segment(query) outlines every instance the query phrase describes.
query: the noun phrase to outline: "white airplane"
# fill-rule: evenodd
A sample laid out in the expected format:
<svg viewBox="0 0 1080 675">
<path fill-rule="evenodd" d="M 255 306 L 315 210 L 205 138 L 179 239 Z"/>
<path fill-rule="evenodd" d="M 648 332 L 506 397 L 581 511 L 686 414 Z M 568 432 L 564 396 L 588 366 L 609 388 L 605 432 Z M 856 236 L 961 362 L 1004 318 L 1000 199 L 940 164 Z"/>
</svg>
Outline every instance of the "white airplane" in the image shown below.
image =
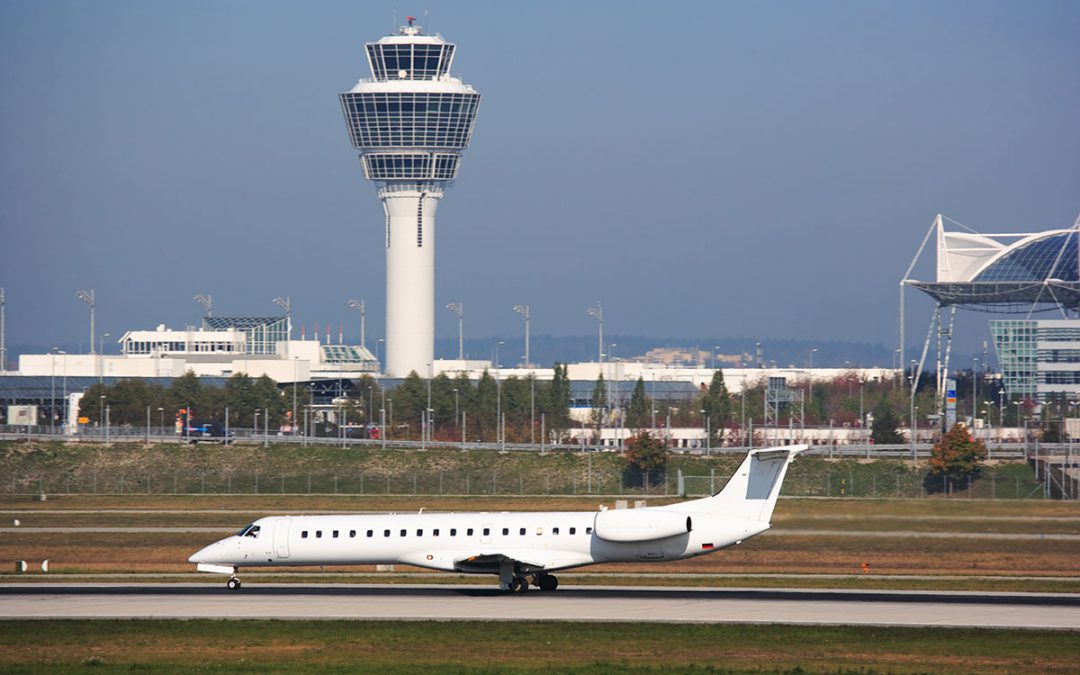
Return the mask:
<svg viewBox="0 0 1080 675">
<path fill-rule="evenodd" d="M 577 512 L 499 512 L 388 514 L 277 516 L 258 519 L 235 534 L 206 547 L 188 558 L 202 572 L 229 574 L 229 589 L 242 587 L 236 572 L 242 567 L 260 567 L 403 564 L 443 571 L 478 574 L 498 574 L 501 590 L 525 592 L 531 583 L 543 591 L 555 591 L 559 581 L 551 572 L 606 562 L 629 562 L 688 559 L 738 544 L 772 527 L 770 521 L 788 466 L 807 445 L 751 450 L 723 489 L 714 496 L 658 507 Z"/>
</svg>

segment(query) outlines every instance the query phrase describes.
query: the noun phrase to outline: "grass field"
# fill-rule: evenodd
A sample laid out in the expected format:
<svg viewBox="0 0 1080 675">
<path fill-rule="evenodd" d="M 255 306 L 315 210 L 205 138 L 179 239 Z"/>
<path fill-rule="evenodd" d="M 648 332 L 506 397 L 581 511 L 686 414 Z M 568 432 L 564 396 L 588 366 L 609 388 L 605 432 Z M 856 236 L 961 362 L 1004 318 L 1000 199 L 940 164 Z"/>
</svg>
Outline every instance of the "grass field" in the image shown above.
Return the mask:
<svg viewBox="0 0 1080 675">
<path fill-rule="evenodd" d="M 445 623 L 416 622 L 194 621 L 72 621 L 0 622 L 0 670 L 11 673 L 124 672 L 147 670 L 158 672 L 312 672 L 409 673 L 424 670 L 453 673 L 863 673 L 1074 673 L 1080 658 L 1080 645 L 1075 633 L 962 629 L 860 628 L 723 625 L 515 623 L 485 622 Z"/>
<path fill-rule="evenodd" d="M 655 475 L 645 489 L 640 475 L 626 473 L 623 457 L 613 452 L 464 451 L 442 448 L 429 450 L 282 446 L 154 445 L 119 443 L 108 446 L 86 443 L 1 442 L 0 447 L 0 493 L 95 494 L 257 494 L 506 495 L 675 495 L 678 491 L 677 475 L 682 472 L 688 494 L 706 494 L 720 488 L 740 461 L 741 454 L 694 455 L 670 454 L 665 477 Z M 937 484 L 926 480 L 926 464 L 899 460 L 830 460 L 817 456 L 803 456 L 790 468 L 784 494 L 820 497 L 918 497 L 936 495 Z M 990 463 L 977 481 L 959 497 L 1023 499 L 1042 497 L 1042 490 L 1029 465 L 1015 463 Z"/>
</svg>

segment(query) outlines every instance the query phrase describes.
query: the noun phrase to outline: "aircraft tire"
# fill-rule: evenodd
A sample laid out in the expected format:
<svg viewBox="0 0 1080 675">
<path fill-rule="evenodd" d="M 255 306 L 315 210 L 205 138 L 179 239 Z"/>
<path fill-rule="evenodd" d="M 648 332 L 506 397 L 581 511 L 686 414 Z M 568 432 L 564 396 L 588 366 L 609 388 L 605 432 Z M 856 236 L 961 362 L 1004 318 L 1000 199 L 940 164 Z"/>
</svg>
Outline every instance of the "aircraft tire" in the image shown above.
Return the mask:
<svg viewBox="0 0 1080 675">
<path fill-rule="evenodd" d="M 241 581 L 236 578 L 230 578 L 227 583 L 227 587 L 231 590 L 239 590 L 241 587 Z"/>
<path fill-rule="evenodd" d="M 553 575 L 545 575 L 540 577 L 538 585 L 541 591 L 553 591 L 557 589 L 558 585 L 558 579 Z"/>
<path fill-rule="evenodd" d="M 528 583 L 526 579 L 522 577 L 514 577 L 510 583 L 510 591 L 514 593 L 523 593 L 527 591 L 528 587 Z"/>
</svg>

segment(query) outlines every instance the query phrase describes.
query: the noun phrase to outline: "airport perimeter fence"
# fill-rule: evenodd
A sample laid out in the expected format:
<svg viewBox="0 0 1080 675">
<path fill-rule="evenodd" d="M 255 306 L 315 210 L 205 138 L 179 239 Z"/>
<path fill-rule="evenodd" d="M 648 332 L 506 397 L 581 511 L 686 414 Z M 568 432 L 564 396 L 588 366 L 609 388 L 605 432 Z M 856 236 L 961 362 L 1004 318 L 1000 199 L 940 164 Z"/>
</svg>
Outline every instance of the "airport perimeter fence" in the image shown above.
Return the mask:
<svg viewBox="0 0 1080 675">
<path fill-rule="evenodd" d="M 539 452 L 558 451 L 590 451 L 615 452 L 621 450 L 617 446 L 576 443 L 557 444 L 434 440 L 429 441 L 293 435 L 248 428 L 231 428 L 228 437 L 205 435 L 179 435 L 158 426 L 148 428 L 125 425 L 109 429 L 95 428 L 85 429 L 75 434 L 65 434 L 62 429 L 44 426 L 0 425 L 0 440 L 49 441 L 99 443 L 196 444 L 203 443 L 256 445 L 331 446 L 356 448 L 498 450 Z M 860 443 L 824 443 L 812 445 L 807 454 L 835 459 L 851 458 L 924 460 L 930 458 L 932 443 L 880 445 Z M 1017 442 L 989 442 L 987 460 L 1020 460 L 1053 448 L 1059 453 L 1080 456 L 1080 443 L 1074 451 L 1069 443 L 1054 446 Z M 751 448 L 735 446 L 715 447 L 671 447 L 668 452 L 695 455 L 727 455 L 744 454 Z M 777 445 L 799 443 L 798 439 L 776 440 Z"/>
<path fill-rule="evenodd" d="M 685 475 L 680 471 L 648 476 L 634 472 L 541 470 L 529 472 L 509 471 L 442 471 L 307 473 L 236 473 L 181 471 L 117 471 L 98 473 L 84 468 L 61 473 L 9 474 L 0 488 L 0 493 L 29 496 L 86 495 L 305 495 L 453 497 L 617 497 L 642 498 L 706 496 L 722 489 L 728 478 L 727 472 L 716 471 L 710 475 Z M 1057 494 L 1045 480 L 1037 477 L 1024 465 L 1012 465 L 1016 470 L 989 470 L 971 483 L 955 485 L 917 471 L 894 472 L 858 470 L 790 471 L 781 494 L 787 497 L 879 499 L 889 498 L 1012 499 L 1076 498 L 1076 493 Z"/>
</svg>

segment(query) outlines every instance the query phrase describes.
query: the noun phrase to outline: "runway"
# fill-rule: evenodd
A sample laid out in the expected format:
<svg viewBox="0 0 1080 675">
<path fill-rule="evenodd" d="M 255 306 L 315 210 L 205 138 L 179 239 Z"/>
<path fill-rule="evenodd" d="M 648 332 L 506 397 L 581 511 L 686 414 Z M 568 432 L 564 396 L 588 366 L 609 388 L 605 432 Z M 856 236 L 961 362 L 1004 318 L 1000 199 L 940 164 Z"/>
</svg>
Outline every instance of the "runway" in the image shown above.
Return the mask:
<svg viewBox="0 0 1080 675">
<path fill-rule="evenodd" d="M 1052 594 L 805 590 L 566 586 L 551 594 L 533 590 L 521 595 L 501 594 L 492 587 L 427 585 L 308 585 L 248 582 L 240 591 L 227 591 L 223 584 L 0 584 L 0 619 L 193 619 L 197 618 L 268 619 L 587 621 L 690 623 L 760 623 L 846 625 L 982 627 L 1080 630 L 1080 596 Z"/>
</svg>

